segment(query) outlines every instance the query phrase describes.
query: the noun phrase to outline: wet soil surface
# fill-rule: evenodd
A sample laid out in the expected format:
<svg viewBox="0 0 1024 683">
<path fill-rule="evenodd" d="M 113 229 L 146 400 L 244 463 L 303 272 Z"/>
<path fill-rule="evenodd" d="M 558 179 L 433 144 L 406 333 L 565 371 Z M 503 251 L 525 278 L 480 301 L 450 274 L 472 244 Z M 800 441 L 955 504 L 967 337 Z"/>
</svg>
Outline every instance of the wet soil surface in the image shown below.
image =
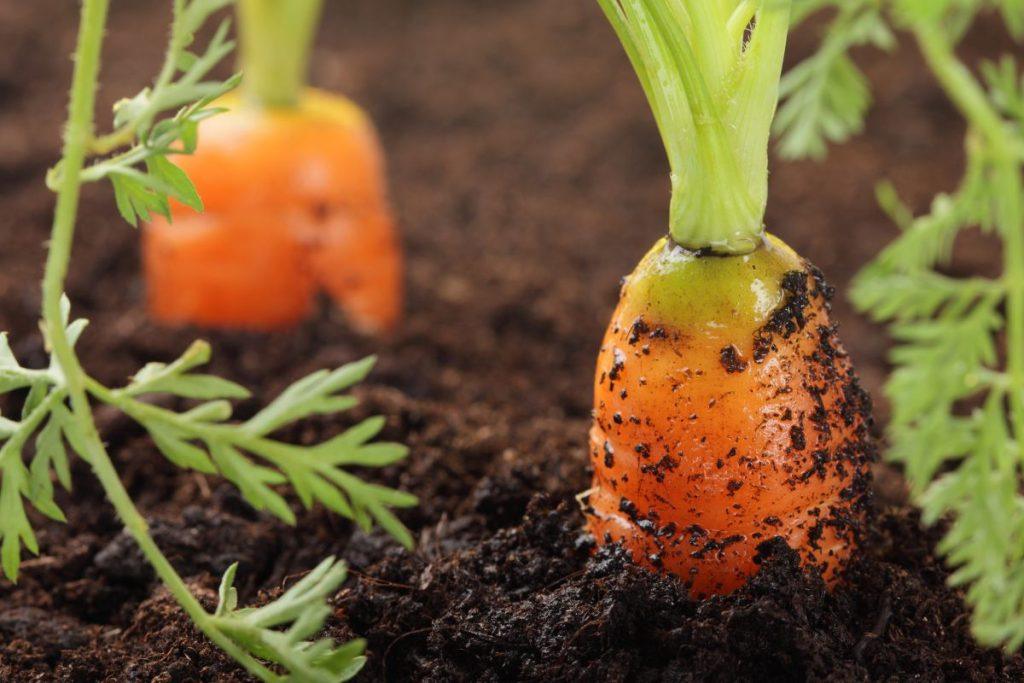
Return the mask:
<svg viewBox="0 0 1024 683">
<path fill-rule="evenodd" d="M 409 255 L 409 316 L 402 333 L 382 343 L 357 337 L 329 310 L 288 335 L 206 334 L 217 350 L 214 371 L 253 387 L 256 398 L 240 407 L 242 416 L 308 371 L 379 352 L 381 361 L 353 414 L 295 428 L 289 437 L 311 443 L 376 412 L 389 417 L 385 436 L 411 445 L 410 461 L 374 476 L 420 495 L 424 504 L 402 516 L 420 540 L 413 554 L 318 509 L 301 516 L 296 530 L 254 513 L 224 483 L 170 467 L 130 422 L 101 410 L 100 423 L 122 475 L 174 565 L 206 599 L 212 599 L 218 575 L 237 559 L 243 601 L 265 602 L 331 552 L 349 561 L 353 574 L 336 599 L 331 636 L 368 638 L 370 659 L 363 680 L 1001 680 L 1024 678 L 1024 660 L 974 647 L 960 595 L 944 586 L 947 573 L 933 552 L 936 533 L 921 531 L 896 475 L 880 469 L 876 484 L 879 512 L 847 583 L 832 593 L 797 569 L 797 555 L 773 542 L 761 547 L 762 572 L 733 597 L 693 602 L 679 581 L 637 569 L 613 549 L 593 554 L 572 496 L 589 485 L 586 452 L 594 358 L 620 281 L 664 229 L 667 200 L 666 163 L 648 112 L 625 59 L 592 0 L 378 0 L 365 3 L 331 3 L 316 58 L 315 83 L 355 96 L 377 119 L 390 157 L 394 193 Z M 78 464 L 74 495 L 61 498 L 68 525 L 38 521 L 41 555 L 26 562 L 19 585 L 0 582 L 0 681 L 231 681 L 245 678 L 188 624 L 127 539 L 86 468 Z M 888 175 L 919 210 L 936 190 L 950 189 L 958 176 L 960 126 L 909 49 L 891 56 L 860 55 L 880 89 L 868 136 L 836 151 L 825 165 L 775 163 L 769 224 L 838 285 L 836 317 L 867 387 L 876 395 L 884 373 L 885 336 L 854 314 L 841 296 L 850 277 L 892 234 L 872 199 L 874 182 Z M 76 17 L 66 0 L 0 4 L 0 320 L 25 363 L 44 362 L 36 326 L 38 286 L 53 198 L 42 188 L 43 173 L 56 156 Z M 86 366 L 105 382 L 120 382 L 147 360 L 171 360 L 201 331 L 161 329 L 143 315 L 137 235 L 116 220 L 111 197 L 103 188 L 88 188 L 69 289 L 78 313 L 94 320 L 81 346 Z M 115 3 L 102 98 L 103 105 L 140 87 L 159 59 L 166 2 Z M 966 247 L 954 270 L 990 269 L 998 262 L 990 245 L 979 239 Z M 805 53 L 815 38 L 813 26 L 797 36 L 793 54 Z"/>
</svg>

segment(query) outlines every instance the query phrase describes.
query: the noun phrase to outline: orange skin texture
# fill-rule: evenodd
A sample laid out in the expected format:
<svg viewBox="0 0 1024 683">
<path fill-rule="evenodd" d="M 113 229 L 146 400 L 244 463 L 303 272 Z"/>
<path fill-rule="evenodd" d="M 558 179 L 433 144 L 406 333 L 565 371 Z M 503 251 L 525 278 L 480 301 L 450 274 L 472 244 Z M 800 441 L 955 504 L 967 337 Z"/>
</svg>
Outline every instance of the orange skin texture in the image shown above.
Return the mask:
<svg viewBox="0 0 1024 683">
<path fill-rule="evenodd" d="M 248 106 L 231 96 L 216 104 L 230 110 L 200 123 L 200 144 L 195 154 L 174 159 L 194 181 L 206 211 L 202 214 L 172 202 L 172 222 L 157 217 L 144 231 L 143 256 L 151 314 L 165 323 L 271 330 L 296 324 L 311 313 L 317 292 L 324 289 L 358 329 L 372 334 L 392 331 L 400 319 L 403 302 L 403 257 L 387 197 L 382 150 L 367 116 L 347 100 L 310 90 L 296 109 L 272 110 Z"/>
<path fill-rule="evenodd" d="M 673 573 L 688 582 L 695 597 L 730 593 L 758 572 L 757 546 L 778 535 L 799 552 L 804 565 L 821 572 L 826 581 L 834 582 L 854 549 L 867 502 L 873 447 L 869 434 L 870 408 L 829 320 L 828 289 L 799 257 L 778 240 L 770 238 L 754 257 L 697 256 L 663 240 L 627 282 L 599 355 L 595 387 L 595 418 L 590 441 L 595 486 L 586 498 L 589 528 L 600 543 L 621 542 L 639 564 Z M 731 283 L 715 295 L 708 294 L 708 281 L 720 276 Z"/>
</svg>

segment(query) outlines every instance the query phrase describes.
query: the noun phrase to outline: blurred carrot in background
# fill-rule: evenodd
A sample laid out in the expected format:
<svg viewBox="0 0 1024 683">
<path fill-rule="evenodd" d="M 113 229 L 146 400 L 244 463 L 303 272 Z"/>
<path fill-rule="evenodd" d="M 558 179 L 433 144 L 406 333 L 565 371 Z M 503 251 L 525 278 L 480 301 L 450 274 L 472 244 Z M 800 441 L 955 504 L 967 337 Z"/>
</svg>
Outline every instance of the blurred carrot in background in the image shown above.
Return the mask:
<svg viewBox="0 0 1024 683">
<path fill-rule="evenodd" d="M 145 232 L 144 255 L 150 311 L 160 322 L 275 330 L 299 322 L 312 311 L 318 291 L 325 290 L 360 331 L 378 333 L 392 330 L 400 318 L 403 295 L 401 249 L 388 202 L 382 151 L 369 118 L 348 99 L 305 87 L 309 55 L 323 0 L 238 0 L 244 81 L 241 95 L 229 95 L 215 104 L 230 111 L 201 123 L 201 146 L 194 156 L 180 159 L 182 168 L 192 178 L 205 207 L 203 215 L 179 203 L 172 206 L 172 221 L 157 217 Z"/>
</svg>

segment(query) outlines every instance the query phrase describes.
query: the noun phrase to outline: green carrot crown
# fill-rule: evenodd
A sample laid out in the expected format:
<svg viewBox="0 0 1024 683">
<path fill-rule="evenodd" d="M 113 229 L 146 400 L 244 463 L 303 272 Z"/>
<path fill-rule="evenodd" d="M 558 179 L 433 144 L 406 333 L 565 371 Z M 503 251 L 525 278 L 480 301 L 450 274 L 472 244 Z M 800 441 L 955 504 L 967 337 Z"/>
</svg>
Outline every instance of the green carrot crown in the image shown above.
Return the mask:
<svg viewBox="0 0 1024 683">
<path fill-rule="evenodd" d="M 791 0 L 598 0 L 625 48 L 649 100 L 669 156 L 672 173 L 670 232 L 677 243 L 692 249 L 706 249 L 729 254 L 749 253 L 761 243 L 767 198 L 768 142 L 778 97 L 778 90 L 791 12 Z"/>
</svg>

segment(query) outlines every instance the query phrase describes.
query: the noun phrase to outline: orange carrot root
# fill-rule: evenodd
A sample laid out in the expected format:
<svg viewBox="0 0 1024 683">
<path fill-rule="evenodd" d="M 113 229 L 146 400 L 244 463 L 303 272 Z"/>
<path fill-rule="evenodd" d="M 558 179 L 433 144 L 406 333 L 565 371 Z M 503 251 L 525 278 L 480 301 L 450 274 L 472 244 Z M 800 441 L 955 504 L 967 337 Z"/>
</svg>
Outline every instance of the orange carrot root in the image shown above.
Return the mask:
<svg viewBox="0 0 1024 683">
<path fill-rule="evenodd" d="M 202 216 L 181 205 L 172 206 L 173 221 L 155 219 L 145 230 L 144 257 L 151 314 L 162 322 L 259 329 L 273 329 L 295 324 L 310 313 L 317 290 L 325 290 L 359 330 L 375 333 L 391 331 L 400 319 L 403 297 L 403 264 L 400 244 L 388 204 L 380 146 L 367 118 L 349 101 L 310 91 L 295 111 L 246 108 L 233 97 L 222 103 L 232 111 L 202 122 L 199 148 L 194 156 L 181 158 L 180 164 L 193 180 L 206 207 Z"/>
<path fill-rule="evenodd" d="M 732 592 L 757 571 L 757 545 L 778 535 L 799 552 L 804 563 L 834 582 L 856 545 L 869 497 L 870 465 L 876 454 L 869 434 L 870 406 L 830 321 L 829 290 L 818 272 L 777 239 L 770 238 L 753 255 L 730 257 L 694 254 L 664 239 L 628 280 L 599 355 L 595 393 L 595 420 L 590 439 L 595 486 L 586 499 L 589 527 L 600 543 L 621 542 L 640 564 L 672 572 L 687 581 L 696 597 Z"/>
</svg>

